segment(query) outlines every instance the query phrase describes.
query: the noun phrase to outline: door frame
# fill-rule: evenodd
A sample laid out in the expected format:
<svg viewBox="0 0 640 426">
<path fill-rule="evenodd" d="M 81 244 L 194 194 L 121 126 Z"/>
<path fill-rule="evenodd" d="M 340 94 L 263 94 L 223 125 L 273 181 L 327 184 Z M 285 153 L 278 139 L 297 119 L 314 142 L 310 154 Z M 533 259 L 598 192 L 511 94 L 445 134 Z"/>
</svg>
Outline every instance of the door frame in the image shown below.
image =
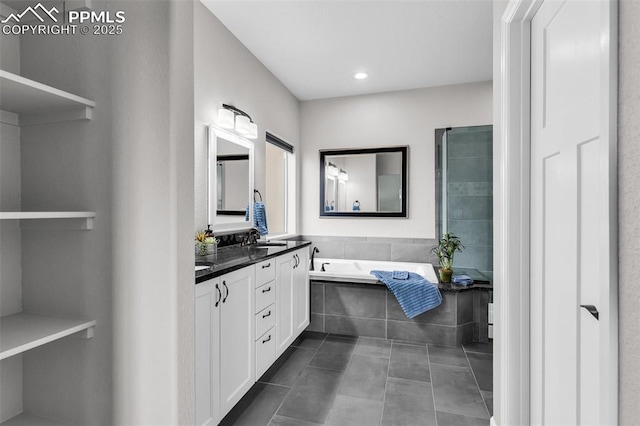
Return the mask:
<svg viewBox="0 0 640 426">
<path fill-rule="evenodd" d="M 498 149 L 499 174 L 494 173 L 495 215 L 494 279 L 496 307 L 496 347 L 494 351 L 494 381 L 497 385 L 497 409 L 495 415 L 501 425 L 529 424 L 530 326 L 530 304 L 529 258 L 531 145 L 530 138 L 530 122 L 531 52 L 530 23 L 544 0 L 510 0 L 501 20 L 501 73 L 500 78 L 501 92 L 500 133 Z M 610 397 L 602 403 L 610 424 L 618 424 L 618 324 L 617 279 L 617 153 L 615 142 L 609 144 L 609 162 L 603 166 L 608 168 L 610 203 L 602 211 L 609 217 L 610 231 L 609 240 L 604 245 L 610 263 L 606 274 L 612 283 L 610 291 L 602 302 L 610 313 L 611 321 L 607 321 L 608 339 L 604 353 L 609 366 L 608 371 L 601 372 L 602 385 L 608 387 Z M 602 134 L 608 136 L 611 141 L 617 141 L 617 0 L 602 5 L 608 9 L 609 27 L 609 42 L 608 46 L 609 66 L 601 68 L 601 77 L 609 88 L 608 97 L 601 100 L 609 107 L 604 109 L 601 117 L 606 126 Z"/>
</svg>

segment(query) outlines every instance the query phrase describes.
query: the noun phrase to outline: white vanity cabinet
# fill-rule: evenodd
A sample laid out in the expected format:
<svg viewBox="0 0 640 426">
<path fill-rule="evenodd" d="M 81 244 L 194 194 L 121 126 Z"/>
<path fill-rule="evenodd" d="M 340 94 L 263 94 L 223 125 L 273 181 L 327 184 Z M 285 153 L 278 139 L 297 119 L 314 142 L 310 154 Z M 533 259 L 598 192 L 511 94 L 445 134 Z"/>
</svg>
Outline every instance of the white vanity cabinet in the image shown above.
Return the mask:
<svg viewBox="0 0 640 426">
<path fill-rule="evenodd" d="M 294 335 L 298 336 L 310 325 L 310 293 L 309 270 L 309 248 L 306 247 L 293 252 L 297 255 L 298 265 L 294 270 L 294 300 L 293 315 Z"/>
<path fill-rule="evenodd" d="M 196 425 L 216 425 L 255 383 L 254 357 L 255 325 L 254 316 L 255 266 L 252 265 L 199 284 L 196 287 Z"/>
<path fill-rule="evenodd" d="M 308 325 L 310 316 L 310 294 L 308 264 L 308 247 L 304 247 L 212 279 L 196 285 L 196 337 L 196 425 L 217 425 L 230 410 Z"/>
<path fill-rule="evenodd" d="M 272 365 L 276 358 L 276 319 L 277 315 L 276 302 L 276 293 L 277 289 L 276 274 L 276 259 L 272 258 L 256 264 L 256 269 L 255 312 L 255 375 L 257 380 Z"/>
<path fill-rule="evenodd" d="M 308 263 L 308 247 L 307 247 L 276 257 L 276 277 L 277 287 L 276 298 L 277 302 L 276 339 L 276 351 L 278 357 L 288 348 L 293 341 L 306 327 L 309 323 L 309 286 Z"/>
</svg>

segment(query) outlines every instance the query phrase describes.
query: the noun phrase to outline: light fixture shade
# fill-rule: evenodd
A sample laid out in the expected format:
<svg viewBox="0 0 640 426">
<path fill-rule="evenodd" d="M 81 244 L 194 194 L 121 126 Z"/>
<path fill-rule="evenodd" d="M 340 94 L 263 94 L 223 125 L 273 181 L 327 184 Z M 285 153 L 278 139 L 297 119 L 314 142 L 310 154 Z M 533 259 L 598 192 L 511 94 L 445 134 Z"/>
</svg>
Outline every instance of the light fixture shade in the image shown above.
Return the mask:
<svg viewBox="0 0 640 426">
<path fill-rule="evenodd" d="M 334 164 L 330 162 L 329 161 L 327 168 L 327 174 L 331 176 L 337 177 L 339 175 L 339 171 L 338 167 Z"/>
<path fill-rule="evenodd" d="M 248 136 L 250 132 L 250 125 L 251 123 L 248 117 L 242 115 L 238 115 L 236 118 L 235 126 L 235 130 L 241 134 L 245 136 Z"/>
<path fill-rule="evenodd" d="M 340 168 L 338 178 L 339 180 L 344 182 L 348 181 L 348 174 L 345 170 L 341 169 Z"/>
<path fill-rule="evenodd" d="M 256 124 L 252 122 L 250 122 L 248 128 L 248 132 L 246 135 L 247 138 L 252 139 L 256 139 L 258 136 L 258 129 Z"/>
<path fill-rule="evenodd" d="M 220 127 L 228 129 L 234 129 L 234 121 L 235 115 L 232 111 L 225 108 L 219 108 L 218 111 L 217 123 Z"/>
</svg>

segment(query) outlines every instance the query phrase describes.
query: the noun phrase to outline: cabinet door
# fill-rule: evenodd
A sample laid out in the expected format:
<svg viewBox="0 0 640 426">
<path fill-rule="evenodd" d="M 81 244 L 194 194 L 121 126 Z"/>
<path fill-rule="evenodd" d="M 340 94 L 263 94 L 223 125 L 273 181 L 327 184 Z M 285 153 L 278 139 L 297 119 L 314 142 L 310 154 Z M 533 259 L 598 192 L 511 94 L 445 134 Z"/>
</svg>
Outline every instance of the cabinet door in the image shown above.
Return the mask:
<svg viewBox="0 0 640 426">
<path fill-rule="evenodd" d="M 195 294 L 195 353 L 196 425 L 217 425 L 220 419 L 219 374 L 219 306 L 220 296 L 218 279 L 213 279 L 196 285 Z"/>
<path fill-rule="evenodd" d="M 277 315 L 276 328 L 276 356 L 280 356 L 284 351 L 294 340 L 293 303 L 294 299 L 293 286 L 294 273 L 293 268 L 296 263 L 296 261 L 292 253 L 288 253 L 277 257 L 276 264 L 276 311 Z"/>
<path fill-rule="evenodd" d="M 296 338 L 310 324 L 310 295 L 309 272 L 309 262 L 308 258 L 309 254 L 308 247 L 294 252 L 297 256 L 298 262 L 294 272 L 294 304 L 293 308 L 294 318 L 294 330 Z"/>
<path fill-rule="evenodd" d="M 254 345 L 255 337 L 254 324 L 255 314 L 254 310 L 255 268 L 252 266 L 220 276 L 222 291 L 222 300 L 220 306 L 220 388 L 221 416 L 225 415 L 242 397 L 251 387 L 254 383 Z"/>
</svg>

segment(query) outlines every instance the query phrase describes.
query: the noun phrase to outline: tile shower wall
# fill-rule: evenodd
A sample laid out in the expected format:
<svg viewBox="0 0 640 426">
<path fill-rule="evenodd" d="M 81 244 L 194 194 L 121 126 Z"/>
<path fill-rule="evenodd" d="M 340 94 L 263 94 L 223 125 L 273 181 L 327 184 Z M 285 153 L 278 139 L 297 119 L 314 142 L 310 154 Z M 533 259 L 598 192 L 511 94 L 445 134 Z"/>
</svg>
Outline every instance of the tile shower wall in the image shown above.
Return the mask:
<svg viewBox="0 0 640 426">
<path fill-rule="evenodd" d="M 462 253 L 456 254 L 456 265 L 474 268 L 491 277 L 493 254 L 492 227 L 493 223 L 492 170 L 492 141 L 493 137 L 492 126 L 478 126 L 465 128 L 454 128 L 448 132 L 448 170 L 447 174 L 448 210 L 448 230 L 460 237 L 465 247 Z"/>
</svg>

